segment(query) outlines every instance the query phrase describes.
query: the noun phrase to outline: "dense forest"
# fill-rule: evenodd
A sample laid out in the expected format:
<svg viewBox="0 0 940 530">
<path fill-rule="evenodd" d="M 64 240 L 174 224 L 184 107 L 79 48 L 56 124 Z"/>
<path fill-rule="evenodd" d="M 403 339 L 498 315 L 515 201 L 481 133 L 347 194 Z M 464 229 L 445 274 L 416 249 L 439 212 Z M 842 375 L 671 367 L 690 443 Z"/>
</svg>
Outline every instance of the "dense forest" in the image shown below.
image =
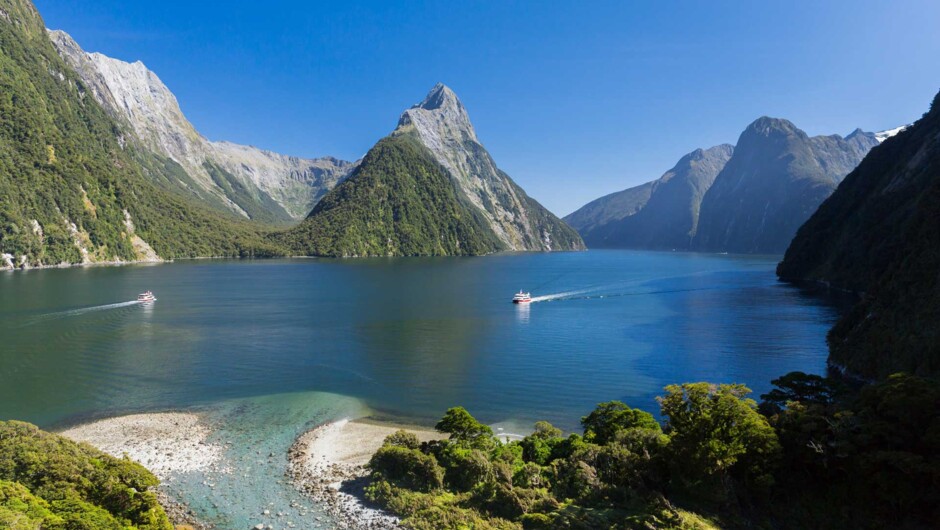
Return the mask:
<svg viewBox="0 0 940 530">
<path fill-rule="evenodd" d="M 435 428 L 449 438 L 424 444 L 403 430 L 389 437 L 371 460 L 372 482 L 367 491 L 370 499 L 402 517 L 407 528 L 541 529 L 876 528 L 931 528 L 940 517 L 940 390 L 934 381 L 900 374 L 859 390 L 834 379 L 794 372 L 773 381 L 774 389 L 756 403 L 745 386 L 696 383 L 669 386 L 659 400 L 662 424 L 648 413 L 615 401 L 601 404 L 581 420 L 583 434 L 565 435 L 547 422 L 537 422 L 533 433 L 519 441 L 504 442 L 462 408 L 450 408 Z"/>
<path fill-rule="evenodd" d="M 474 209 L 467 206 L 443 167 L 435 161 L 429 151 L 410 135 L 398 135 L 385 138 L 373 147 L 350 177 L 324 196 L 304 222 L 285 233 L 276 235 L 275 239 L 299 254 L 343 257 L 445 255 L 474 255 L 492 252 L 503 248 L 481 215 Z"/>
<path fill-rule="evenodd" d="M 158 483 L 157 479 L 142 466 L 127 459 L 116 459 L 85 444 L 79 444 L 61 436 L 45 432 L 32 425 L 22 422 L 0 422 L 0 528 L 15 530 L 172 530 L 172 525 L 152 490 Z"/>
<path fill-rule="evenodd" d="M 42 20 L 31 3 L 21 0 L 1 1 L 3 21 L 0 25 L 0 253 L 10 255 L 16 264 L 40 265 L 138 259 L 142 257 L 140 241 L 147 243 L 162 258 L 205 256 L 238 256 L 278 254 L 279 250 L 260 235 L 258 227 L 228 219 L 154 184 L 162 175 L 182 172 L 182 168 L 135 145 L 131 138 L 97 103 L 74 71 L 64 63 L 49 40 Z"/>
</svg>

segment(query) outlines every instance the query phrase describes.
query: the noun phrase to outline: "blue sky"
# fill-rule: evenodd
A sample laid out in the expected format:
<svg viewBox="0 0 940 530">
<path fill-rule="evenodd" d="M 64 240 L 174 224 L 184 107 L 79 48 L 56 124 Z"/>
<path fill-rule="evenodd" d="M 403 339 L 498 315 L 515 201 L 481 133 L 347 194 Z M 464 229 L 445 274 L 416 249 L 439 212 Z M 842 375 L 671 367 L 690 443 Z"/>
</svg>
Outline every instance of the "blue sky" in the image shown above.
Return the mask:
<svg viewBox="0 0 940 530">
<path fill-rule="evenodd" d="M 130 61 L 140 60 L 157 73 L 177 96 L 186 115 L 209 139 L 245 143 L 293 155 L 357 158 L 395 126 L 400 112 L 420 100 L 438 80 L 452 87 L 468 108 L 479 137 L 502 169 L 556 214 L 564 215 L 598 196 L 654 179 L 694 148 L 734 142 L 747 124 L 762 115 L 788 118 L 810 134 L 848 133 L 857 126 L 874 132 L 918 119 L 940 87 L 940 1 L 923 1 L 549 2 L 402 2 L 210 1 L 35 0 L 49 28 L 67 30 L 86 49 Z"/>
</svg>

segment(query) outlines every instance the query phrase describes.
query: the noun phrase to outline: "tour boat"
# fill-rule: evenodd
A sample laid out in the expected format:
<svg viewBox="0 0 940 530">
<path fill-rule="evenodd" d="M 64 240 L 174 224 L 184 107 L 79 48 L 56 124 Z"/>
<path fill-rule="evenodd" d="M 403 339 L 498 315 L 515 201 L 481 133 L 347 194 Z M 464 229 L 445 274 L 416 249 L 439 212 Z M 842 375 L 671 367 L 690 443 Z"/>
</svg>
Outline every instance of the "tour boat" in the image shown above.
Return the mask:
<svg viewBox="0 0 940 530">
<path fill-rule="evenodd" d="M 137 301 L 141 303 L 148 303 L 153 302 L 157 300 L 151 291 L 147 291 L 138 295 Z"/>
<path fill-rule="evenodd" d="M 512 302 L 516 304 L 531 303 L 531 298 L 530 293 L 526 293 L 521 291 L 513 296 Z"/>
</svg>

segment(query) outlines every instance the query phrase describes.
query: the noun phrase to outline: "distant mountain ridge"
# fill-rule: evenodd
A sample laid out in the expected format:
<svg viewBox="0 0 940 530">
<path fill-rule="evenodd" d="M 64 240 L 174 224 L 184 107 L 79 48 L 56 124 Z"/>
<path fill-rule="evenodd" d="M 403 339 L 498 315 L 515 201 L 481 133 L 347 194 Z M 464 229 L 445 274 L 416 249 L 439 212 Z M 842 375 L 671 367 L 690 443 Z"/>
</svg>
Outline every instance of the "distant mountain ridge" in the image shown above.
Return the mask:
<svg viewBox="0 0 940 530">
<path fill-rule="evenodd" d="M 598 199 L 564 218 L 571 225 L 579 229 L 589 246 L 601 248 L 621 247 L 657 249 L 685 249 L 690 246 L 698 227 L 701 202 L 703 197 L 734 152 L 734 147 L 727 143 L 707 149 L 698 149 L 682 157 L 676 165 L 657 180 Z"/>
<path fill-rule="evenodd" d="M 931 377 L 940 376 L 940 200 L 940 97 L 938 93 L 924 117 L 875 148 L 799 230 L 777 269 L 780 279 L 791 281 L 811 281 L 837 288 L 863 293 L 861 301 L 837 323 L 828 336 L 831 363 L 868 378 L 884 377 L 900 371 Z"/>
<path fill-rule="evenodd" d="M 810 137 L 787 120 L 763 117 L 746 127 L 736 146 L 724 145 L 689 153 L 660 179 L 595 200 L 564 218 L 580 232 L 589 246 L 598 247 L 689 250 L 750 253 L 782 253 L 799 226 L 834 189 L 845 175 L 880 141 L 878 135 L 857 130 L 844 137 L 837 135 Z M 897 131 L 886 131 L 882 137 Z"/>
<path fill-rule="evenodd" d="M 395 131 L 373 147 L 350 177 L 325 196 L 302 224 L 279 238 L 298 253 L 337 256 L 472 255 L 504 250 L 577 250 L 585 247 L 576 232 L 530 197 L 504 173 L 500 171 L 479 141 L 463 105 L 448 87 L 438 83 L 423 101 L 402 113 Z"/>
<path fill-rule="evenodd" d="M 111 58 L 99 53 L 86 53 L 66 32 L 56 30 L 48 32 L 59 53 L 81 77 L 97 101 L 116 119 L 126 122 L 146 148 L 179 164 L 191 178 L 168 183 L 170 188 L 196 197 L 212 205 L 252 219 L 270 222 L 284 222 L 305 217 L 320 198 L 351 171 L 355 164 L 329 157 L 308 159 L 283 155 L 253 147 L 226 142 L 211 142 L 201 135 L 184 116 L 174 95 L 157 76 L 140 62 L 130 63 Z"/>
<path fill-rule="evenodd" d="M 835 189 L 844 176 L 854 169 L 871 148 L 879 144 L 873 134 L 857 130 L 844 138 L 837 135 L 811 137 L 787 120 L 763 117 L 748 126 L 739 138 L 734 154 L 719 174 L 703 198 L 700 223 L 691 247 L 695 250 L 743 253 L 782 253 L 800 226 Z"/>
</svg>

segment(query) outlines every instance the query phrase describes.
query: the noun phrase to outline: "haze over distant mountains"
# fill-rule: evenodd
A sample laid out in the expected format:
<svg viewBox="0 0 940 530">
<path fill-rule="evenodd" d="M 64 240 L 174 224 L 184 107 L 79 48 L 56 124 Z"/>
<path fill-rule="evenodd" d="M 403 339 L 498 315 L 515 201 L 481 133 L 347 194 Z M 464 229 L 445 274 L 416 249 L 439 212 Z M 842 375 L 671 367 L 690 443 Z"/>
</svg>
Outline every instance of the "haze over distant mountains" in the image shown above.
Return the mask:
<svg viewBox="0 0 940 530">
<path fill-rule="evenodd" d="M 290 246 L 308 254 L 350 256 L 477 254 L 503 250 L 568 250 L 585 248 L 576 232 L 530 197 L 501 170 L 478 140 L 465 108 L 452 90 L 438 83 L 424 100 L 402 113 L 396 130 L 373 147 L 349 178 L 324 197 L 303 223 L 285 236 Z"/>
<path fill-rule="evenodd" d="M 734 152 L 734 147 L 727 143 L 704 150 L 698 149 L 682 157 L 675 166 L 657 180 L 600 198 L 588 204 L 564 219 L 580 232 L 590 247 L 618 247 L 660 249 L 688 248 L 696 232 L 702 199 Z"/>
<path fill-rule="evenodd" d="M 837 135 L 811 137 L 787 120 L 763 117 L 746 127 L 736 146 L 722 145 L 688 154 L 660 179 L 594 200 L 564 219 L 581 233 L 589 247 L 693 250 L 719 252 L 759 253 L 783 253 L 798 228 L 834 190 L 845 175 L 853 169 L 871 149 L 899 129 L 876 134 L 856 130 L 844 138 Z"/>
<path fill-rule="evenodd" d="M 305 217 L 320 198 L 350 172 L 355 164 L 329 157 L 308 159 L 284 155 L 248 146 L 225 142 L 212 142 L 202 136 L 184 116 L 174 95 L 157 76 L 140 62 L 130 63 L 111 58 L 99 53 L 87 53 L 64 31 L 50 31 L 49 35 L 63 59 L 78 73 L 96 99 L 113 118 L 128 124 L 143 145 L 156 153 L 167 157 L 182 166 L 186 172 L 167 184 L 192 195 L 212 205 L 252 219 L 271 222 L 287 222 Z"/>
</svg>

